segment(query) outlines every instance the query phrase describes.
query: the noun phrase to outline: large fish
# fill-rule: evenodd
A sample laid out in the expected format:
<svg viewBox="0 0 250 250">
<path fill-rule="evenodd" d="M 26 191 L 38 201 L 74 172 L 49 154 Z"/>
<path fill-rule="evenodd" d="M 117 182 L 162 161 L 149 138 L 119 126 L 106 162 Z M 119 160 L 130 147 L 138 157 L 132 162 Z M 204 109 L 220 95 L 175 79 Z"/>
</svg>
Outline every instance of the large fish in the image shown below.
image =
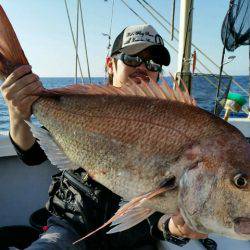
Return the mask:
<svg viewBox="0 0 250 250">
<path fill-rule="evenodd" d="M 250 240 L 250 146 L 244 137 L 238 130 L 221 119 L 195 106 L 191 98 L 180 91 L 174 92 L 164 83 L 160 86 L 153 82 L 149 84 L 144 82 L 139 85 L 125 85 L 121 88 L 116 88 L 111 86 L 77 85 L 63 89 L 51 90 L 43 90 L 34 94 L 42 96 L 33 104 L 33 112 L 42 125 L 46 127 L 49 132 L 36 128 L 32 125 L 32 130 L 35 136 L 39 138 L 42 147 L 52 162 L 63 169 L 72 169 L 82 167 L 87 171 L 90 177 L 99 182 L 128 201 L 107 224 L 111 222 L 116 226 L 111 232 L 124 230 L 140 222 L 155 211 L 159 211 L 170 215 L 179 210 L 190 228 L 201 233 L 215 233 L 242 240 Z M 0 71 L 2 78 L 6 78 L 16 67 L 28 63 L 9 21 L 1 7 L 0 12 Z"/>
</svg>

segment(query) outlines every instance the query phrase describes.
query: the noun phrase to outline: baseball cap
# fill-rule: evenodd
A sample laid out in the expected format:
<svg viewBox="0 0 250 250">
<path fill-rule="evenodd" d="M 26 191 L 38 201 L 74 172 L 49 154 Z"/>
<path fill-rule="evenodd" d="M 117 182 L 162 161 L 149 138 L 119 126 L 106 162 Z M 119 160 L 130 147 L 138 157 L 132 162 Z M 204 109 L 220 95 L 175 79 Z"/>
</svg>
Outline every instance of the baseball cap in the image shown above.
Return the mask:
<svg viewBox="0 0 250 250">
<path fill-rule="evenodd" d="M 135 25 L 126 27 L 117 37 L 114 42 L 111 51 L 111 56 L 117 53 L 122 52 L 129 55 L 133 55 L 138 53 L 146 49 L 148 49 L 152 55 L 152 59 L 157 63 L 168 66 L 170 62 L 170 55 L 168 50 L 164 47 L 164 43 L 162 37 L 158 33 L 151 25 L 147 24 L 143 24 L 141 25 Z"/>
</svg>

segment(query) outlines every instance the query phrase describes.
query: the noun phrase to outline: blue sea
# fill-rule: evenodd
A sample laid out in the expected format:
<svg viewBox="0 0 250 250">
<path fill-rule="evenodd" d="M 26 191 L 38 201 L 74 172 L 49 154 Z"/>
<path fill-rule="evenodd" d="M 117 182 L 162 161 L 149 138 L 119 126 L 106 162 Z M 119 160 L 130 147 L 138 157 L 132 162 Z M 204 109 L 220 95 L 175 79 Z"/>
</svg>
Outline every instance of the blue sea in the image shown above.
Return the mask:
<svg viewBox="0 0 250 250">
<path fill-rule="evenodd" d="M 218 84 L 218 80 L 211 76 L 206 77 L 197 75 L 193 78 L 192 85 L 192 96 L 197 100 L 198 106 L 211 112 L 213 111 L 214 100 L 216 95 L 216 87 Z M 75 82 L 74 78 L 66 77 L 61 77 L 51 78 L 45 77 L 40 79 L 46 88 L 52 88 L 66 86 Z M 8 131 L 9 127 L 9 119 L 7 107 L 1 95 L 0 96 L 0 131 Z M 249 76 L 237 76 L 233 79 L 238 82 L 241 86 L 243 88 L 249 92 Z M 248 95 L 233 83 L 231 85 L 230 91 L 242 94 L 248 101 Z M 96 77 L 92 78 L 92 82 L 100 84 L 105 84 L 106 79 L 102 77 Z M 242 112 L 238 114 L 231 114 L 231 116 L 238 116 L 243 117 L 247 115 Z M 224 84 L 229 80 L 227 79 L 222 80 L 222 84 Z M 88 78 L 84 78 L 84 82 L 86 83 L 88 82 Z M 171 82 L 168 77 L 165 79 L 169 82 Z M 81 79 L 78 79 L 78 82 L 81 82 Z"/>
</svg>

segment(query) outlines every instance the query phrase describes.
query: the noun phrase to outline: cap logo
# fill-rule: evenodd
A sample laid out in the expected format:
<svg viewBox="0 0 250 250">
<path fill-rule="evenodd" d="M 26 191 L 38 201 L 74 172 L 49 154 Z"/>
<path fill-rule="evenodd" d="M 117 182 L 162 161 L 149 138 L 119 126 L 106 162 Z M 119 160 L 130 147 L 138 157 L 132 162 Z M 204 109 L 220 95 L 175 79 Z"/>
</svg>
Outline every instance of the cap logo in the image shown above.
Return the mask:
<svg viewBox="0 0 250 250">
<path fill-rule="evenodd" d="M 150 32 L 148 31 L 143 32 L 141 31 L 137 31 L 135 32 L 130 32 L 126 33 L 126 38 L 125 36 L 123 45 L 124 46 L 131 43 L 138 42 L 148 42 L 150 43 L 163 45 L 163 41 L 160 35 L 158 34 L 150 34 Z"/>
</svg>

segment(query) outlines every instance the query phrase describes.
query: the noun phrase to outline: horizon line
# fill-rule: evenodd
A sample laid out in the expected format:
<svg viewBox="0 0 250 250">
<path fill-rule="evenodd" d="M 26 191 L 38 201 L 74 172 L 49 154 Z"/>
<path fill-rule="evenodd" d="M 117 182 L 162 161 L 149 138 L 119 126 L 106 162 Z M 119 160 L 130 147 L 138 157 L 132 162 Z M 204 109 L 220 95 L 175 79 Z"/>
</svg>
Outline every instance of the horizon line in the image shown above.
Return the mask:
<svg viewBox="0 0 250 250">
<path fill-rule="evenodd" d="M 75 78 L 75 76 L 38 76 L 41 78 Z M 229 76 L 236 77 L 240 76 L 244 76 L 249 77 L 249 75 L 247 74 L 240 74 L 238 75 L 227 75 Z M 109 77 L 101 76 L 91 76 L 91 78 L 107 78 Z M 213 74 L 210 73 L 206 74 L 203 75 L 220 75 L 218 74 Z M 163 75 L 163 77 L 172 77 L 169 75 Z M 85 78 L 89 78 L 88 76 L 83 76 L 84 79 Z M 76 77 L 80 79 L 83 77 L 80 76 Z M 225 76 L 225 74 L 222 75 Z"/>
</svg>

